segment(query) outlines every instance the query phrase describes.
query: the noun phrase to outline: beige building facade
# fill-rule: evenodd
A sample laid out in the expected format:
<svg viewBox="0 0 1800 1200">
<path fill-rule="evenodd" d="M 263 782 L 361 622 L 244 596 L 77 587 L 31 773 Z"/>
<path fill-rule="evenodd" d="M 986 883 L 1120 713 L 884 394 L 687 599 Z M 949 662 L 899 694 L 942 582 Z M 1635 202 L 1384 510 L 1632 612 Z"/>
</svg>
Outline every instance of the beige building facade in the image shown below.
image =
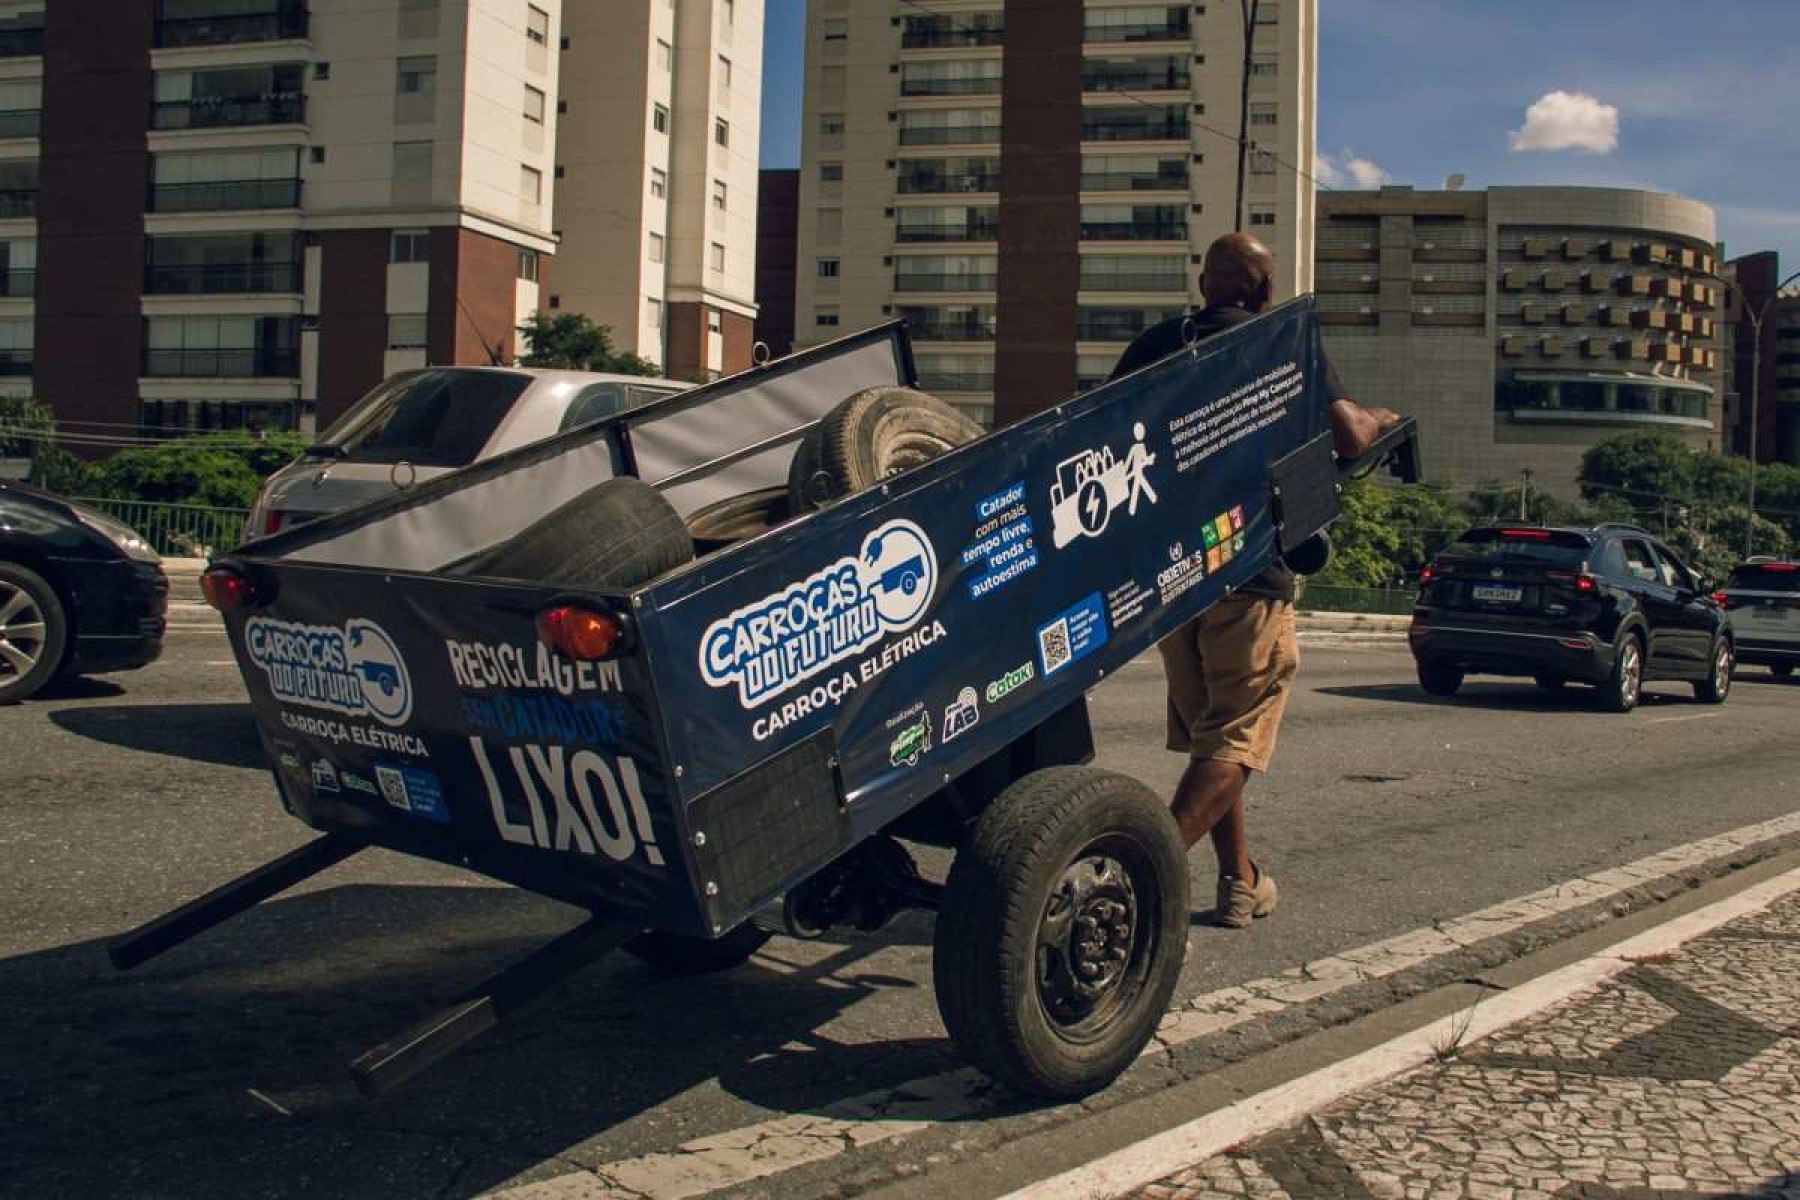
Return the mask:
<svg viewBox="0 0 1800 1200">
<path fill-rule="evenodd" d="M 987 422 L 1008 423 L 1102 380 L 1136 331 L 1199 302 L 1197 263 L 1210 240 L 1235 227 L 1243 34 L 1239 6 L 1068 0 L 941 0 L 924 9 L 900 0 L 816 0 L 808 6 L 796 288 L 795 344 L 810 345 L 900 315 L 909 321 L 923 386 Z M 1279 299 L 1310 290 L 1313 265 L 1316 0 L 1262 0 L 1252 44 L 1244 225 L 1276 250 Z"/>
<path fill-rule="evenodd" d="M 1576 496 L 1581 455 L 1594 441 L 1642 428 L 1673 432 L 1697 448 L 1718 450 L 1721 424 L 1720 314 L 1713 211 L 1701 202 L 1664 193 L 1608 188 L 1500 187 L 1468 192 L 1389 188 L 1319 194 L 1316 291 L 1327 351 L 1352 396 L 1419 417 L 1430 480 L 1462 488 L 1532 472 L 1533 484 L 1565 497 Z"/>
</svg>

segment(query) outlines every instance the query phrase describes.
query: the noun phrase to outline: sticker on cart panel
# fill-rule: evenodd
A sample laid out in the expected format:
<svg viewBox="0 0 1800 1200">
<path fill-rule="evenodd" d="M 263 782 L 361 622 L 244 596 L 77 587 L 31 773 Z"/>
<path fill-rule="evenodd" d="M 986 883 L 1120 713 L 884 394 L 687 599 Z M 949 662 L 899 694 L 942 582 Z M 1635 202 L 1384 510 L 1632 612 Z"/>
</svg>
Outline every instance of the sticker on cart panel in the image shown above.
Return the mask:
<svg viewBox="0 0 1800 1200">
<path fill-rule="evenodd" d="M 1104 602 L 1098 592 L 1091 594 L 1037 630 L 1037 638 L 1043 674 L 1048 677 L 1106 643 L 1108 635 Z"/>
<path fill-rule="evenodd" d="M 1108 526 L 1115 511 L 1124 507 L 1128 516 L 1135 515 L 1141 503 L 1156 504 L 1158 497 L 1146 474 L 1158 457 L 1145 447 L 1146 429 L 1141 422 L 1133 424 L 1133 441 L 1120 458 L 1110 445 L 1087 450 L 1059 462 L 1051 491 L 1053 544 L 1059 550 L 1081 537 L 1098 537 Z"/>
<path fill-rule="evenodd" d="M 411 714 L 412 698 L 408 671 L 394 640 L 376 622 L 356 617 L 340 627 L 308 625 L 256 616 L 244 628 L 251 661 L 264 672 L 272 695 L 280 702 L 352 715 L 370 714 L 389 726 L 404 724 Z"/>
</svg>

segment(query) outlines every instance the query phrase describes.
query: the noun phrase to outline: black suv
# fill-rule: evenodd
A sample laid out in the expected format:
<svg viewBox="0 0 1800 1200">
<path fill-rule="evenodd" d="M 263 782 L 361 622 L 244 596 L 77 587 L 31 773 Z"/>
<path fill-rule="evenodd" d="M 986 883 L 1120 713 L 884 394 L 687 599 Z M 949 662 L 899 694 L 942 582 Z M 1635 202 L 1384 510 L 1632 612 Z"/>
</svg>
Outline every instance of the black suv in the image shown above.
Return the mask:
<svg viewBox="0 0 1800 1200">
<path fill-rule="evenodd" d="M 1636 527 L 1608 524 L 1590 528 L 1488 527 L 1468 531 L 1425 569 L 1409 635 L 1421 686 L 1432 695 L 1453 695 L 1469 673 L 1532 677 L 1546 690 L 1574 681 L 1597 685 L 1601 707 L 1620 713 L 1634 708 L 1645 680 L 1690 680 L 1699 700 L 1722 704 L 1730 690 L 1735 654 L 1732 628 L 1708 581 L 1698 577 L 1652 535 Z"/>
</svg>

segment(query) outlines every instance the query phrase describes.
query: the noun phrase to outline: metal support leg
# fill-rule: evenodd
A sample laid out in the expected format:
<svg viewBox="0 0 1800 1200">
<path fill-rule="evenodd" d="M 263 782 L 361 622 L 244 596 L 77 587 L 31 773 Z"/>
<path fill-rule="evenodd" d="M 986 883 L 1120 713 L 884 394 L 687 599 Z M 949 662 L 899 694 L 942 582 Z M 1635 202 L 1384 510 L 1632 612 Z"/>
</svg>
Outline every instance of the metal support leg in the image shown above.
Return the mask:
<svg viewBox="0 0 1800 1200">
<path fill-rule="evenodd" d="M 122 970 L 133 968 L 349 857 L 365 847 L 365 843 L 338 833 L 326 834 L 186 904 L 108 942 L 108 957 L 115 968 Z"/>
<path fill-rule="evenodd" d="M 364 1053 L 351 1066 L 357 1088 L 371 1097 L 391 1090 L 486 1032 L 510 1013 L 641 932 L 640 925 L 596 916 L 567 932 L 476 986 L 465 998 L 437 1012 L 400 1035 Z"/>
</svg>

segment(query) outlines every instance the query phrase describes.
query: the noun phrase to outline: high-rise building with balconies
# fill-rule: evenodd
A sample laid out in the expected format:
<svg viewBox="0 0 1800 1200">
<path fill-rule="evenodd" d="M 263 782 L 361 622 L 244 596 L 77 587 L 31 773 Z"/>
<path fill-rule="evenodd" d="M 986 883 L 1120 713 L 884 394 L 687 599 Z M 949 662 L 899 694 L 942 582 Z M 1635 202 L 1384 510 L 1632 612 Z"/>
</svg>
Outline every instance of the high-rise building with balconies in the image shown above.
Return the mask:
<svg viewBox="0 0 1800 1200">
<path fill-rule="evenodd" d="M 984 420 L 1013 421 L 1104 379 L 1133 335 L 1158 319 L 1197 303 L 1198 260 L 1213 238 L 1240 225 L 1263 238 L 1276 253 L 1278 299 L 1311 289 L 1317 0 L 1259 0 L 1249 63 L 1244 213 L 1236 213 L 1244 31 L 1240 4 L 1122 3 L 1112 0 L 816 0 L 808 8 L 795 330 L 803 346 L 899 315 L 909 319 L 922 384 Z"/>
</svg>

